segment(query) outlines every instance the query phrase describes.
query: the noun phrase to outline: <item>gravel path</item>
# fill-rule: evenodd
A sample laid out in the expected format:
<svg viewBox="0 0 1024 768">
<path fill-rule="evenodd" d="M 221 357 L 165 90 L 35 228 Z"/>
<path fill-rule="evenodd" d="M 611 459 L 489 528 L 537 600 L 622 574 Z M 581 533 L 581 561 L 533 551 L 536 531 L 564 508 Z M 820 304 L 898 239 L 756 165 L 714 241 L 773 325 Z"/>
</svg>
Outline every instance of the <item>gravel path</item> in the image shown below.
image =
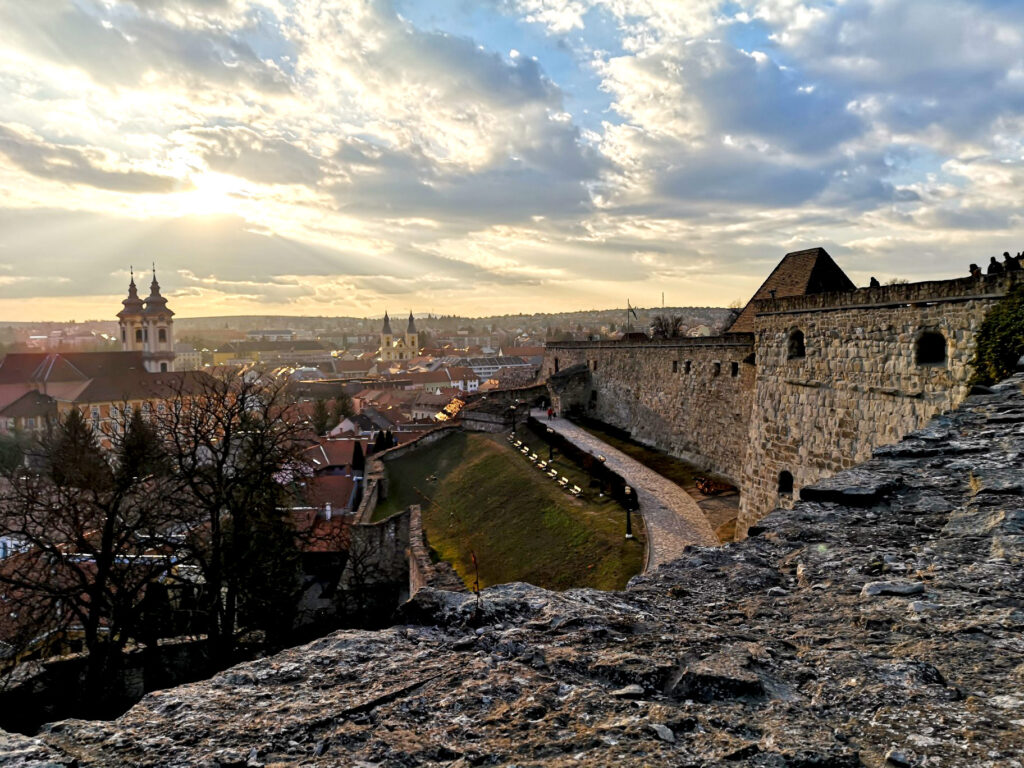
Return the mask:
<svg viewBox="0 0 1024 768">
<path fill-rule="evenodd" d="M 577 426 L 563 418 L 547 419 L 545 410 L 535 409 L 530 415 L 564 436 L 580 448 L 594 455 L 604 455 L 606 465 L 621 475 L 637 491 L 641 514 L 646 526 L 648 542 L 647 572 L 679 557 L 686 546 L 718 546 L 719 541 L 713 529 L 694 499 L 679 486 Z"/>
</svg>

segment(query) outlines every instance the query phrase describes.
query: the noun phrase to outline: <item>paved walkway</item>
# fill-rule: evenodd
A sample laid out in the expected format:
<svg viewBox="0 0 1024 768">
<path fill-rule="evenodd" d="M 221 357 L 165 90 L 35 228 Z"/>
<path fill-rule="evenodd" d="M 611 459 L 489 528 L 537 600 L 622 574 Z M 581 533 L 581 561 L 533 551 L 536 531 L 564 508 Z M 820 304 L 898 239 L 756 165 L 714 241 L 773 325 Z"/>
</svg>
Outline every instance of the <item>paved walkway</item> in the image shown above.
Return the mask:
<svg viewBox="0 0 1024 768">
<path fill-rule="evenodd" d="M 646 572 L 679 557 L 687 545 L 716 546 L 720 543 L 714 531 L 694 499 L 679 486 L 574 424 L 563 418 L 547 419 L 545 410 L 535 409 L 530 415 L 564 436 L 577 446 L 594 455 L 604 455 L 606 465 L 623 477 L 635 489 L 646 528 L 648 543 Z"/>
</svg>

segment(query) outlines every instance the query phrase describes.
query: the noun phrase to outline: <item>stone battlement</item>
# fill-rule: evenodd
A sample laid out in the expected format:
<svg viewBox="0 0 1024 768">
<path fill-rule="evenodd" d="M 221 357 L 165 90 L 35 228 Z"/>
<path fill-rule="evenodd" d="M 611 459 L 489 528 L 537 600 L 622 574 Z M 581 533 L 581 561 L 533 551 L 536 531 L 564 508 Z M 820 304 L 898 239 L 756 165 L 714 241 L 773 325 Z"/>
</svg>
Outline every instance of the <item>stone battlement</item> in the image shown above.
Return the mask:
<svg viewBox="0 0 1024 768">
<path fill-rule="evenodd" d="M 1024 280 L 1024 272 L 1002 275 L 984 276 L 980 278 L 961 278 L 949 280 L 896 284 L 845 292 L 834 292 L 759 300 L 754 301 L 758 316 L 801 312 L 830 311 L 853 308 L 865 310 L 890 308 L 898 305 L 943 302 L 956 302 L 1003 297 L 1009 288 Z"/>
<path fill-rule="evenodd" d="M 577 366 L 582 375 L 553 396 L 563 410 L 576 405 L 593 417 L 629 431 L 633 437 L 730 479 L 741 490 L 740 533 L 776 506 L 790 507 L 804 487 L 869 458 L 874 448 L 897 441 L 935 415 L 955 407 L 967 395 L 976 334 L 990 308 L 1024 278 L 1024 273 L 856 288 L 821 248 L 787 255 L 734 323 L 745 331 L 708 337 L 642 341 L 559 342 L 548 345 L 543 371 L 547 376 Z"/>
</svg>

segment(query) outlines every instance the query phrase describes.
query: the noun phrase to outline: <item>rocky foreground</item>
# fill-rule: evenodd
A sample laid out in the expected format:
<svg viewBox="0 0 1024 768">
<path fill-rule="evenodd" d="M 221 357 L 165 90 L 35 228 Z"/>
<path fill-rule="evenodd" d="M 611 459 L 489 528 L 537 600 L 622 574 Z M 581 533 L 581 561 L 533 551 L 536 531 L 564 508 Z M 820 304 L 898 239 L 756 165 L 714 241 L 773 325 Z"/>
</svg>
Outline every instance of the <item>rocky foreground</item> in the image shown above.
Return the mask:
<svg viewBox="0 0 1024 768">
<path fill-rule="evenodd" d="M 406 608 L 407 625 L 380 632 L 339 632 L 306 646 L 230 669 L 208 681 L 152 694 L 115 722 L 67 721 L 46 726 L 37 739 L 0 737 L 0 766 L 308 766 L 639 765 L 827 768 L 932 766 L 1010 768 L 1024 765 L 1024 381 L 1019 375 L 854 469 L 804 492 L 805 503 L 769 517 L 748 541 L 720 548 L 695 549 L 620 593 L 576 591 L 559 594 L 519 584 L 486 590 L 478 605 L 473 595 L 423 591 Z"/>
</svg>

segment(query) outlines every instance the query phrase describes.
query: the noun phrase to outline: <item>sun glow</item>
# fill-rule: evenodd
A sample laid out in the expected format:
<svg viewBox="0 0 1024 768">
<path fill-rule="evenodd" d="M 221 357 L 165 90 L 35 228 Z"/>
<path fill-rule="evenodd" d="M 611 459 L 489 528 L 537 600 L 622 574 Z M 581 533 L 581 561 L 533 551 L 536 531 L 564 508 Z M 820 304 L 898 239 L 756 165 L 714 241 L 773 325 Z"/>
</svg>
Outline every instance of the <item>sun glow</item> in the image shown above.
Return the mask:
<svg viewBox="0 0 1024 768">
<path fill-rule="evenodd" d="M 191 176 L 192 188 L 175 196 L 174 206 L 179 214 L 203 215 L 210 214 L 226 214 L 239 213 L 253 197 L 253 188 L 246 182 L 236 176 L 208 171 Z"/>
</svg>

